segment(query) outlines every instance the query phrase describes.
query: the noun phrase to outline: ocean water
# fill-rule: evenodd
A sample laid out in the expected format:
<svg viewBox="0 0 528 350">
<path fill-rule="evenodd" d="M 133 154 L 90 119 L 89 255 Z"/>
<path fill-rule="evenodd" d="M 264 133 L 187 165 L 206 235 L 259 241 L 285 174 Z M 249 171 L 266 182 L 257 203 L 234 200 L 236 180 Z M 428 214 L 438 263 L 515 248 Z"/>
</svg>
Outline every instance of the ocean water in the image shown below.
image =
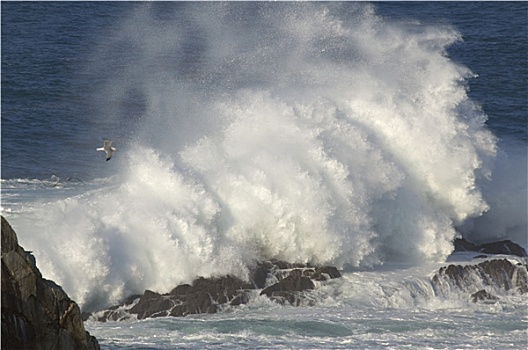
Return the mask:
<svg viewBox="0 0 528 350">
<path fill-rule="evenodd" d="M 528 4 L 524 2 L 344 3 L 2 2 L 2 82 L 1 167 L 2 213 L 16 229 L 21 246 L 32 251 L 44 276 L 57 282 L 85 310 L 94 312 L 147 289 L 163 292 L 201 276 L 232 274 L 245 278 L 254 259 L 277 259 L 335 265 L 344 272 L 344 278 L 317 287 L 312 296 L 315 306 L 284 307 L 256 295 L 249 304 L 212 315 L 101 323 L 87 321 L 86 326 L 105 349 L 239 348 L 244 349 L 379 349 L 383 348 L 450 349 L 520 349 L 528 343 L 526 298 L 489 286 L 484 287 L 501 299 L 492 303 L 472 303 L 464 291 L 435 295 L 428 279 L 447 262 L 470 260 L 467 254 L 452 255 L 452 239 L 461 235 L 476 243 L 509 239 L 527 247 Z M 103 138 L 111 138 L 118 150 L 109 162 L 95 149 L 102 146 Z"/>
</svg>

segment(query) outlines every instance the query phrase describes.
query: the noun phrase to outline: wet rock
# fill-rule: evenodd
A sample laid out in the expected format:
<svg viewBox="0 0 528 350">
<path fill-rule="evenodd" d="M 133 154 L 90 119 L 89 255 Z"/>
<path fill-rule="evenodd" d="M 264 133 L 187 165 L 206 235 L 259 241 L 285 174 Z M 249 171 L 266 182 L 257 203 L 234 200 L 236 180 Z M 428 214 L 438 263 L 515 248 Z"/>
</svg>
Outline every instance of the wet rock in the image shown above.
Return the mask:
<svg viewBox="0 0 528 350">
<path fill-rule="evenodd" d="M 231 306 L 237 306 L 241 305 L 246 304 L 249 302 L 250 298 L 250 294 L 249 292 L 245 292 L 236 296 L 230 303 Z"/>
<path fill-rule="evenodd" d="M 70 299 L 63 289 L 52 281 L 43 278 L 35 263 L 35 258 L 28 252 L 18 245 L 16 233 L 2 215 L 1 220 L 1 237 L 2 251 L 1 262 L 2 268 L 1 285 L 2 349 L 100 349 L 97 340 L 85 331 L 78 305 Z"/>
<path fill-rule="evenodd" d="M 266 295 L 269 297 L 273 295 L 280 295 L 281 292 L 296 292 L 315 289 L 315 285 L 309 277 L 303 276 L 301 269 L 295 269 L 285 278 L 274 284 L 264 289 L 259 295 Z"/>
<path fill-rule="evenodd" d="M 486 254 L 495 254 L 512 255 L 522 257 L 526 257 L 528 256 L 526 252 L 522 247 L 515 243 L 509 240 L 505 240 L 501 241 L 493 242 L 477 245 L 467 241 L 462 238 L 458 238 L 454 240 L 454 245 L 455 251 L 471 251 L 478 252 Z"/>
<path fill-rule="evenodd" d="M 180 285 L 173 289 L 170 293 L 162 294 L 147 290 L 140 298 L 137 304 L 128 310 L 132 314 L 136 314 L 138 319 L 150 317 L 171 316 L 184 316 L 189 314 L 208 313 L 216 313 L 220 305 L 231 303 L 235 305 L 239 305 L 249 300 L 244 296 L 245 290 L 254 288 L 251 284 L 235 277 L 231 276 L 216 278 L 198 278 L 191 285 L 187 284 Z"/>
<path fill-rule="evenodd" d="M 258 267 L 259 274 L 265 275 L 261 270 L 267 270 L 265 281 L 267 285 L 262 286 L 263 289 L 259 295 L 266 295 L 271 299 L 281 304 L 289 304 L 294 306 L 305 305 L 312 305 L 313 303 L 306 292 L 314 289 L 315 285 L 313 281 L 326 281 L 330 279 L 343 277 L 337 268 L 332 266 L 315 266 L 311 264 L 304 264 L 298 263 L 292 264 L 284 261 L 274 260 L 258 262 Z"/>
<path fill-rule="evenodd" d="M 166 316 L 168 315 L 168 311 L 176 304 L 168 297 L 160 294 L 149 290 L 146 290 L 140 298 L 138 303 L 128 311 L 133 314 L 137 314 L 137 318 L 141 319 L 149 317 Z"/>
<path fill-rule="evenodd" d="M 303 271 L 299 269 L 295 269 L 285 278 L 274 284 L 264 289 L 259 295 L 266 295 L 272 299 L 282 304 L 288 303 L 294 306 L 299 306 L 302 300 L 300 292 L 314 289 L 315 285 L 310 278 L 303 275 Z"/>
<path fill-rule="evenodd" d="M 457 238 L 453 240 L 454 247 L 454 251 L 462 252 L 465 251 L 473 251 L 478 252 L 479 250 L 478 246 L 470 242 L 469 242 L 463 238 Z"/>
<path fill-rule="evenodd" d="M 259 262 L 256 264 L 256 268 L 253 270 L 252 275 L 252 280 L 254 285 L 256 289 L 261 289 L 265 287 L 266 285 L 267 280 L 271 272 L 274 268 L 274 264 L 270 261 L 262 261 L 264 262 Z"/>
<path fill-rule="evenodd" d="M 252 295 L 257 295 L 259 289 L 264 289 L 261 295 L 267 295 L 271 299 L 283 304 L 300 305 L 310 305 L 311 301 L 305 294 L 316 287 L 313 281 L 325 281 L 329 279 L 342 277 L 337 268 L 329 266 L 321 266 L 315 267 L 309 264 L 292 264 L 284 261 L 272 260 L 268 261 L 256 262 L 250 272 L 250 283 L 233 276 L 205 278 L 201 277 L 194 280 L 192 284 L 183 284 L 176 287 L 167 294 L 161 294 L 147 290 L 132 307 L 127 308 L 124 304 L 101 311 L 90 317 L 101 321 L 126 319 L 127 315 L 135 315 L 139 319 L 150 317 L 171 316 L 182 317 L 190 314 L 207 313 L 215 313 L 226 305 L 237 306 L 248 303 Z"/>
<path fill-rule="evenodd" d="M 141 295 L 136 294 L 128 297 L 123 300 L 119 305 L 113 306 L 105 310 L 95 313 L 83 312 L 82 315 L 84 321 L 90 319 L 101 322 L 112 321 L 120 321 L 129 319 L 133 318 L 129 311 L 132 306 L 134 306 L 136 301 L 139 302 Z"/>
<path fill-rule="evenodd" d="M 315 280 L 322 281 L 329 279 L 339 278 L 343 276 L 341 274 L 339 271 L 336 267 L 330 266 L 325 266 L 323 267 L 319 267 L 315 268 L 315 272 L 314 274 L 311 278 Z"/>
<path fill-rule="evenodd" d="M 454 288 L 474 294 L 476 284 L 480 284 L 497 289 L 523 294 L 528 292 L 528 273 L 526 265 L 516 263 L 506 259 L 495 259 L 481 262 L 477 264 L 461 265 L 456 265 L 452 264 L 441 268 L 431 279 L 433 287 L 437 294 L 441 294 L 446 290 Z"/>
<path fill-rule="evenodd" d="M 487 254 L 496 254 L 513 255 L 521 257 L 525 257 L 528 256 L 524 248 L 509 240 L 505 240 L 497 242 L 493 242 L 480 245 L 480 252 Z"/>
<path fill-rule="evenodd" d="M 480 290 L 470 296 L 472 297 L 471 298 L 474 303 L 476 303 L 479 301 L 491 301 L 493 302 L 499 300 L 499 298 L 489 293 L 485 290 Z"/>
<path fill-rule="evenodd" d="M 254 275 L 253 279 L 258 288 L 265 288 L 268 280 L 275 280 L 273 283 L 281 280 L 289 276 L 292 271 L 300 270 L 303 276 L 308 277 L 313 280 L 322 281 L 330 279 L 342 277 L 337 268 L 332 266 L 314 266 L 311 264 L 299 264 L 301 263 L 292 264 L 284 261 L 274 260 L 259 262 L 258 267 Z M 259 278 L 259 284 L 256 283 L 257 279 L 257 273 Z"/>
</svg>

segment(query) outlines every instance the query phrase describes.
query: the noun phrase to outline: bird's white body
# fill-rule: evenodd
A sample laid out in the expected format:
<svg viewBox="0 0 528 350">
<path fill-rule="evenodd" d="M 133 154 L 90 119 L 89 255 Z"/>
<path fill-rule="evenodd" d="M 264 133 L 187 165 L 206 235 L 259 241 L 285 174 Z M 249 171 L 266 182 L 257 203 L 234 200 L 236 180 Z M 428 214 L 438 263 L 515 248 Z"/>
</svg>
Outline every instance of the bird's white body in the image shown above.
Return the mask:
<svg viewBox="0 0 528 350">
<path fill-rule="evenodd" d="M 110 160 L 112 156 L 114 151 L 117 151 L 117 149 L 111 146 L 112 141 L 110 140 L 104 139 L 104 146 L 96 149 L 98 151 L 104 151 L 106 154 L 106 161 Z"/>
</svg>

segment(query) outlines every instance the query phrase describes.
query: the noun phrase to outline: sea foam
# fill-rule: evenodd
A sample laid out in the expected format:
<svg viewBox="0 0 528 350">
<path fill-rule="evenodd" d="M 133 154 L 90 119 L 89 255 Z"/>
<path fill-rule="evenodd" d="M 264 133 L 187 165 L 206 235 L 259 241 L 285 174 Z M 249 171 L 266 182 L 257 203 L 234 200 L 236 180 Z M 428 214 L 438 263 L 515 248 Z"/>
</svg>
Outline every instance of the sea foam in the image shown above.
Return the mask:
<svg viewBox="0 0 528 350">
<path fill-rule="evenodd" d="M 60 283 L 85 309 L 95 309 L 147 288 L 164 292 L 195 277 L 230 273 L 244 277 L 252 260 L 276 258 L 290 261 L 331 264 L 341 267 L 369 267 L 394 261 L 414 263 L 443 260 L 451 251 L 457 227 L 489 210 L 493 200 L 486 199 L 497 149 L 497 141 L 485 125 L 486 115 L 467 95 L 466 81 L 474 76 L 469 69 L 450 60 L 445 49 L 462 38 L 455 28 L 414 22 L 398 22 L 377 16 L 372 6 L 361 4 L 267 4 L 211 3 L 171 6 L 144 4 L 117 25 L 94 54 L 94 61 L 105 60 L 101 70 L 107 77 L 100 91 L 117 102 L 104 105 L 107 115 L 114 115 L 117 123 L 127 122 L 129 135 L 112 161 L 119 164 L 114 180 L 102 187 L 49 204 L 34 213 L 38 224 L 24 230 L 39 233 L 26 238 L 46 276 Z M 87 67 L 90 75 L 97 70 Z"/>
</svg>

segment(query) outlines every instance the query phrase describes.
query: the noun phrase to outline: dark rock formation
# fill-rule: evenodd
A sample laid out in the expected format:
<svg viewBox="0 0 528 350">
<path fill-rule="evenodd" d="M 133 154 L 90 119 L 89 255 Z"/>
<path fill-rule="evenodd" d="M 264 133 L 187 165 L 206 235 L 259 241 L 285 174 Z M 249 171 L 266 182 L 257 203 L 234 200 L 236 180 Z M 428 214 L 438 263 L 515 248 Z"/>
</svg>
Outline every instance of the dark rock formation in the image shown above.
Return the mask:
<svg viewBox="0 0 528 350">
<path fill-rule="evenodd" d="M 289 303 L 290 305 L 299 306 L 305 301 L 305 305 L 313 305 L 306 292 L 315 289 L 315 283 L 312 281 L 325 281 L 330 279 L 342 277 L 339 271 L 334 266 L 314 266 L 310 264 L 291 264 L 287 262 L 273 260 L 258 263 L 257 268 L 253 275 L 254 284 L 264 289 L 260 293 L 281 304 Z M 265 276 L 264 280 L 261 276 Z M 260 282 L 265 281 L 265 283 Z"/>
<path fill-rule="evenodd" d="M 504 241 L 493 242 L 479 245 L 480 249 L 481 248 L 480 252 L 487 254 L 496 254 L 513 255 L 521 257 L 526 257 L 528 256 L 524 248 L 513 242 L 509 240 L 502 240 Z"/>
<path fill-rule="evenodd" d="M 189 314 L 208 313 L 215 313 L 220 305 L 224 304 L 233 303 L 237 305 L 241 304 L 244 299 L 243 295 L 247 290 L 252 288 L 252 285 L 233 276 L 228 276 L 219 278 L 200 278 L 194 281 L 192 285 L 185 284 L 176 287 L 169 294 L 161 294 L 146 290 L 137 304 L 128 311 L 132 314 L 136 314 L 138 319 L 150 317 L 169 316 L 184 316 Z"/>
<path fill-rule="evenodd" d="M 252 279 L 256 287 L 260 289 L 265 288 L 269 280 L 276 282 L 288 277 L 292 273 L 298 275 L 300 270 L 301 275 L 310 278 L 308 279 L 319 281 L 325 281 L 329 279 L 338 278 L 342 277 L 336 267 L 330 266 L 314 266 L 310 264 L 292 264 L 287 262 L 275 260 L 258 262 L 257 265 L 252 274 Z"/>
<path fill-rule="evenodd" d="M 479 245 L 476 245 L 462 238 L 458 238 L 454 240 L 454 245 L 455 251 L 472 251 L 487 254 L 494 254 L 513 255 L 521 257 L 526 257 L 528 256 L 526 252 L 522 247 L 515 243 L 509 240 L 505 240 L 496 242 L 492 242 Z"/>
<path fill-rule="evenodd" d="M 499 300 L 499 298 L 489 293 L 485 290 L 479 290 L 471 295 L 472 300 L 475 304 L 476 303 L 479 301 L 489 301 L 494 302 L 498 300 Z"/>
<path fill-rule="evenodd" d="M 315 285 L 310 278 L 303 275 L 303 271 L 300 269 L 296 269 L 291 271 L 289 275 L 278 282 L 264 289 L 259 295 L 265 295 L 281 303 L 289 302 L 292 305 L 296 306 L 300 305 L 301 301 L 299 292 L 315 289 Z"/>
<path fill-rule="evenodd" d="M 472 293 L 471 298 L 479 300 L 485 296 L 480 290 L 475 293 L 476 286 L 476 282 L 481 283 L 486 286 L 499 290 L 511 291 L 517 293 L 523 294 L 528 292 L 528 275 L 527 266 L 523 264 L 513 263 L 509 260 L 505 259 L 497 259 L 493 260 L 487 260 L 477 264 L 461 265 L 450 265 L 442 267 L 431 279 L 433 287 L 437 294 L 441 294 L 447 290 L 454 288 L 465 292 Z"/>
<path fill-rule="evenodd" d="M 251 272 L 250 283 L 232 276 L 205 278 L 197 278 L 191 285 L 187 284 L 179 285 L 167 294 L 160 294 L 147 289 L 136 304 L 128 308 L 124 304 L 110 308 L 96 314 L 96 319 L 103 322 L 110 320 L 120 320 L 128 318 L 132 314 L 137 315 L 138 319 L 167 316 L 185 316 L 190 314 L 207 313 L 215 313 L 222 307 L 226 305 L 236 306 L 248 303 L 251 295 L 258 295 L 257 290 L 265 288 L 261 293 L 282 304 L 287 302 L 296 306 L 300 305 L 306 292 L 316 288 L 313 280 L 324 281 L 328 279 L 342 277 L 336 267 L 314 267 L 308 264 L 292 264 L 282 261 L 270 261 L 258 262 Z"/>
<path fill-rule="evenodd" d="M 44 279 L 36 266 L 34 257 L 19 246 L 16 234 L 2 215 L 1 220 L 1 263 L 2 267 L 1 284 L 1 306 L 2 330 L 1 349 L 10 349 L 100 349 L 97 340 L 85 331 L 81 318 L 81 313 L 77 304 L 69 298 L 62 288 L 52 281 Z"/>
<path fill-rule="evenodd" d="M 259 289 L 265 288 L 266 284 L 267 284 L 267 280 L 272 270 L 279 268 L 270 261 L 258 262 L 256 268 L 252 271 L 254 288 Z"/>
<path fill-rule="evenodd" d="M 108 320 L 117 321 L 126 320 L 132 317 L 128 311 L 134 302 L 136 302 L 142 295 L 136 294 L 137 295 L 132 295 L 124 299 L 119 305 L 113 306 L 107 309 L 95 318 L 98 322 L 105 322 Z M 83 321 L 87 321 L 89 319 L 94 315 L 90 312 L 82 312 L 81 317 Z"/>
</svg>

